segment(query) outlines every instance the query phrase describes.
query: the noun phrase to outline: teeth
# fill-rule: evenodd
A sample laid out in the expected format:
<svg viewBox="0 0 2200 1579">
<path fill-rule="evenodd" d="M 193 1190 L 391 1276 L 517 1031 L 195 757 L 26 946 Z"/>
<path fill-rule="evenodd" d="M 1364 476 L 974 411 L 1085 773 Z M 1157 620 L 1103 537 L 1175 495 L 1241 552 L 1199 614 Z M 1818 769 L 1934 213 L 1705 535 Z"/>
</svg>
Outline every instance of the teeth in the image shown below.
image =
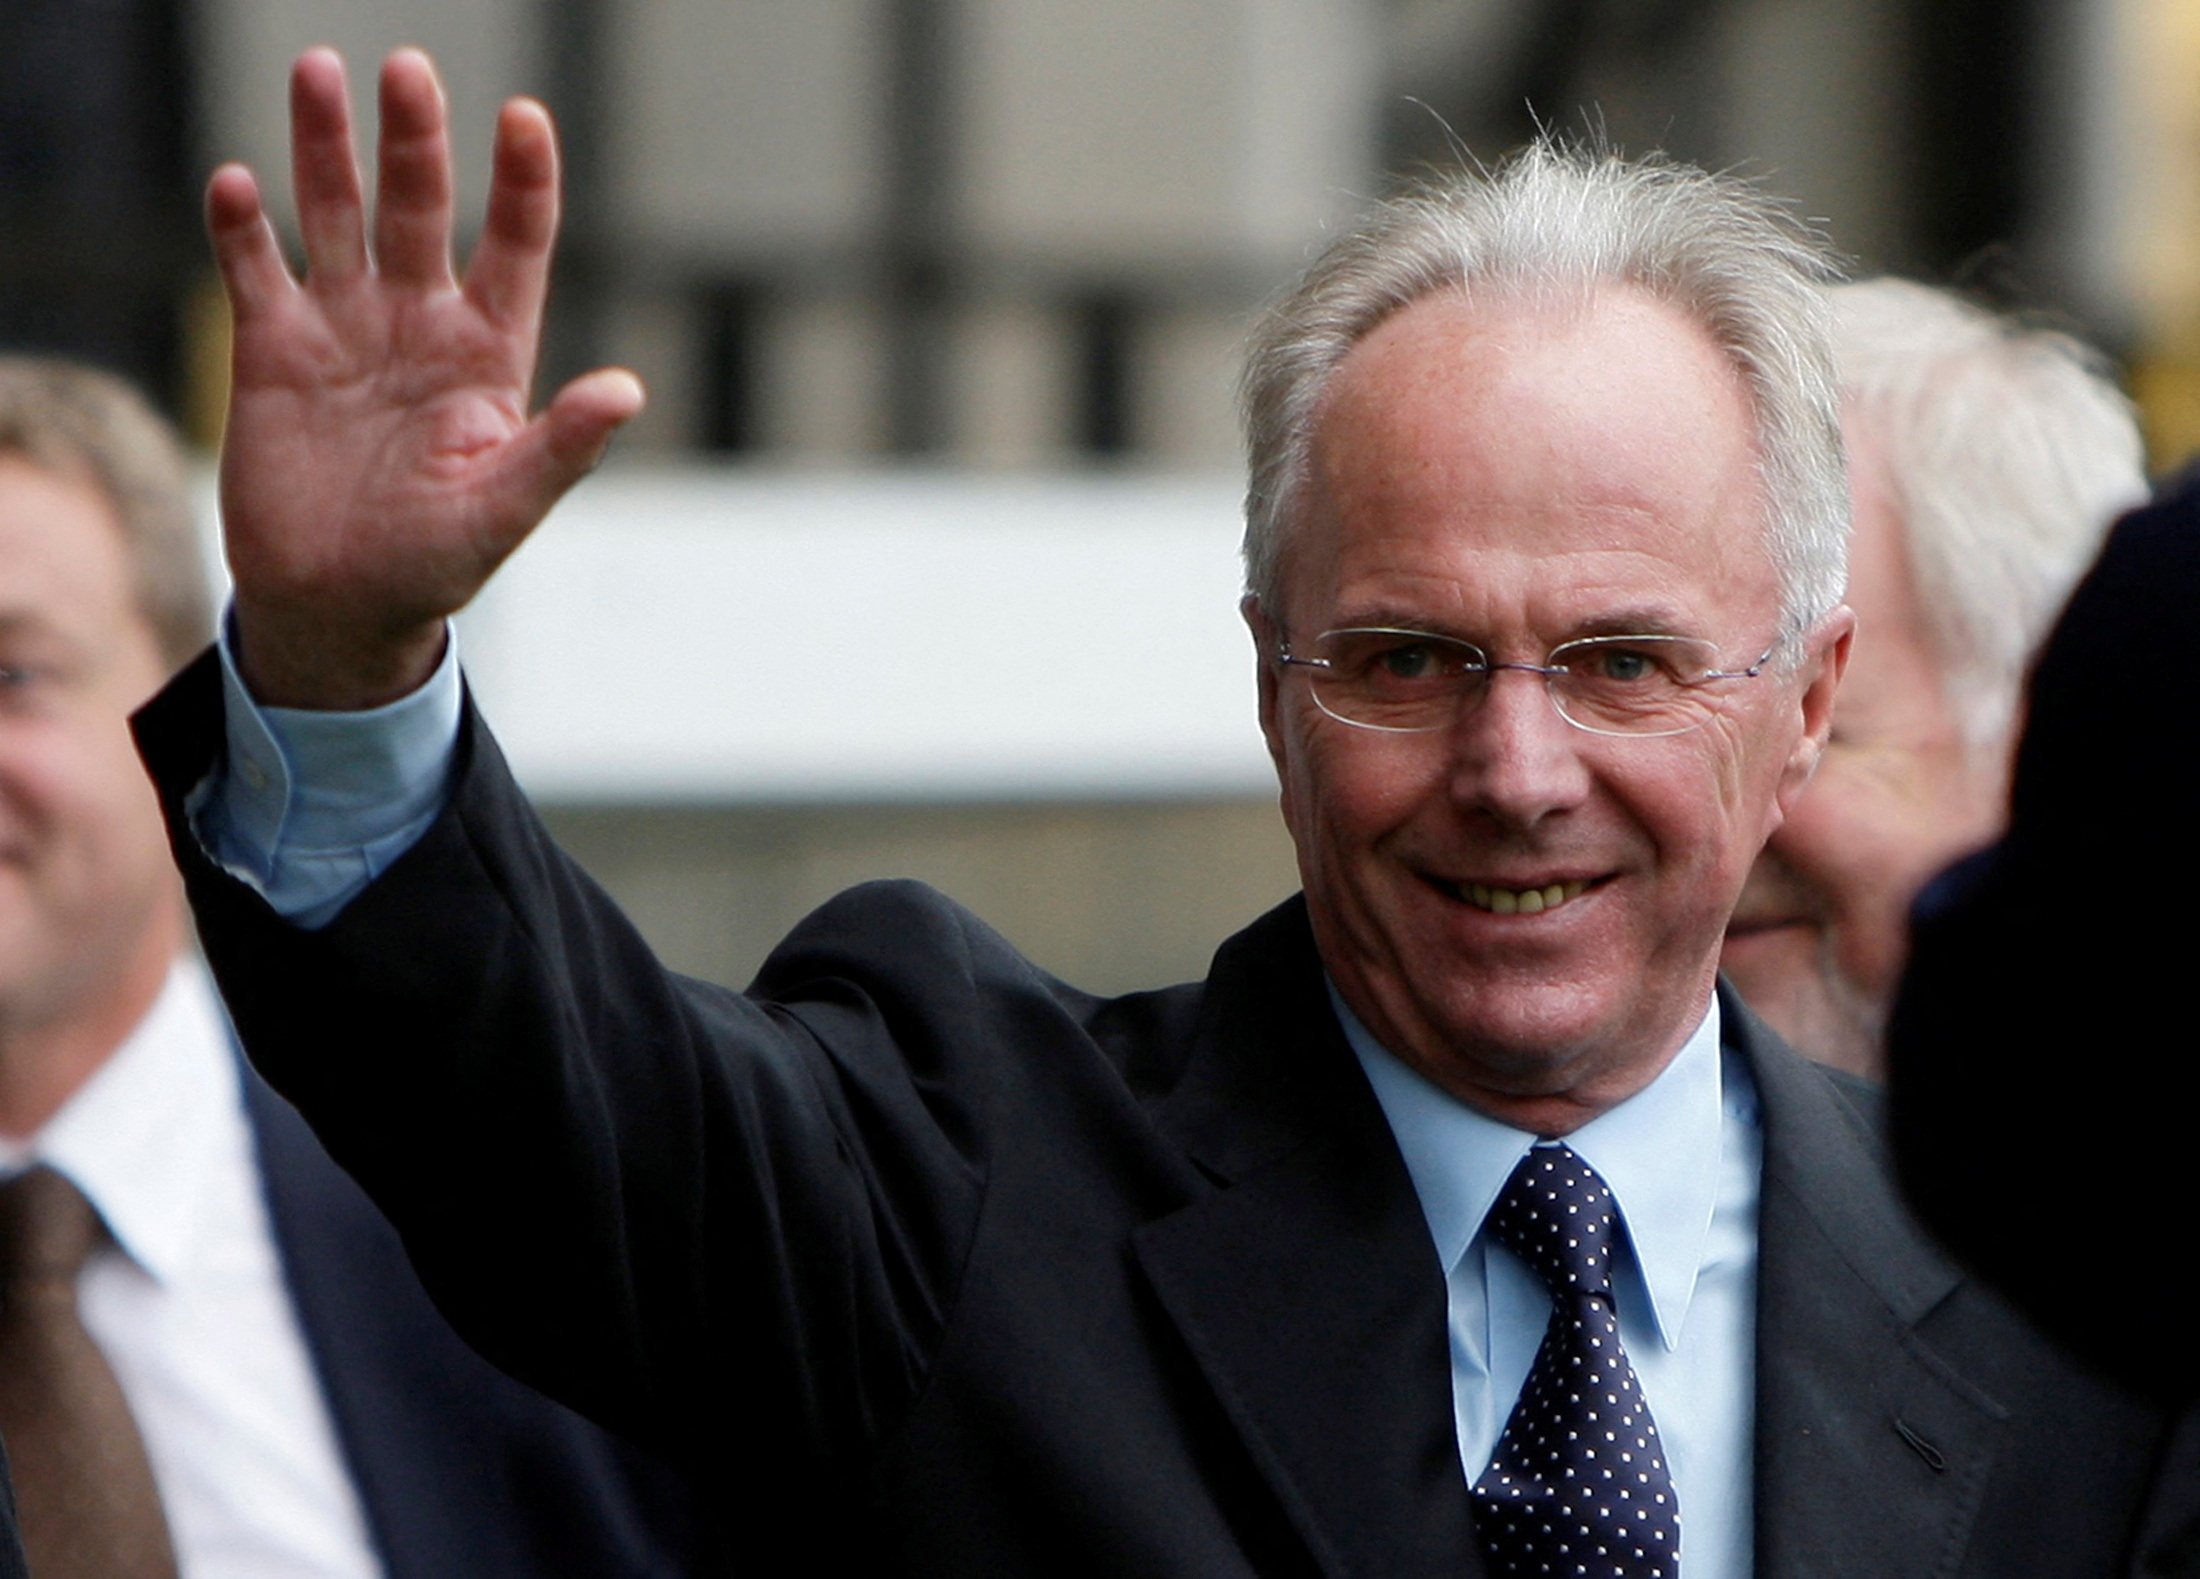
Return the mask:
<svg viewBox="0 0 2200 1579">
<path fill-rule="evenodd" d="M 1476 883 L 1465 885 L 1463 892 L 1470 902 L 1479 908 L 1501 915 L 1537 914 L 1571 900 L 1583 892 L 1588 885 L 1585 880 L 1570 880 L 1537 888 L 1514 890 Z"/>
</svg>

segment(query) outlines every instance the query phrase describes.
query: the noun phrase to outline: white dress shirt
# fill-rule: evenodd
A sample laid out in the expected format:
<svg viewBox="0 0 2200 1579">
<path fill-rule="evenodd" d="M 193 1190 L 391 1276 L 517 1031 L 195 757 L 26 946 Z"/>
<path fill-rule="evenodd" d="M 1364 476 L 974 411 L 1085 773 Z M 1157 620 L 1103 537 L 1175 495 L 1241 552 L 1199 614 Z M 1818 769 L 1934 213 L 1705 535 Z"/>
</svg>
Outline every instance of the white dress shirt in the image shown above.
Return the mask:
<svg viewBox="0 0 2200 1579">
<path fill-rule="evenodd" d="M 291 1303 L 272 1235 L 227 1023 L 202 963 L 179 958 L 154 1006 L 130 1037 L 30 1143 L 0 1142 L 0 1175 L 43 1161 L 71 1179 L 106 1219 L 117 1244 L 97 1251 L 79 1281 L 85 1326 L 106 1355 L 140 1425 L 176 1547 L 182 1579 L 365 1579 L 381 1572 Z"/>
</svg>

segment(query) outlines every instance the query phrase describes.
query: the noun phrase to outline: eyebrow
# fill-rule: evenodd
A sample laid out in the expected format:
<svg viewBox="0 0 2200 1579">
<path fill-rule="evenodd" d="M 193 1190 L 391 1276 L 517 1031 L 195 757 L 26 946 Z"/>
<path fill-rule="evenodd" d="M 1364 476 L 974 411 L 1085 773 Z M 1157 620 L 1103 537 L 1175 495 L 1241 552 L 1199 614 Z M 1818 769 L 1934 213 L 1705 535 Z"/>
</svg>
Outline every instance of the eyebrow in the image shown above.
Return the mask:
<svg viewBox="0 0 2200 1579">
<path fill-rule="evenodd" d="M 1552 647 L 1587 637 L 1625 635 L 1702 637 L 1700 629 L 1667 605 L 1639 604 L 1601 610 L 1576 621 L 1550 643 Z M 1464 634 L 1458 627 L 1430 619 L 1425 611 L 1410 611 L 1396 605 L 1376 604 L 1337 617 L 1329 629 L 1395 629 L 1420 632 L 1484 646 L 1487 636 Z"/>
<path fill-rule="evenodd" d="M 1692 621 L 1677 614 L 1670 606 L 1646 604 L 1602 612 L 1577 624 L 1570 639 L 1591 636 L 1616 635 L 1650 635 L 1700 637 L 1702 632 Z"/>
<path fill-rule="evenodd" d="M 1334 616 L 1328 629 L 1396 629 L 1426 632 L 1435 635 L 1452 635 L 1456 632 L 1428 619 L 1423 613 L 1406 611 L 1393 605 L 1373 605 L 1353 612 Z"/>
</svg>

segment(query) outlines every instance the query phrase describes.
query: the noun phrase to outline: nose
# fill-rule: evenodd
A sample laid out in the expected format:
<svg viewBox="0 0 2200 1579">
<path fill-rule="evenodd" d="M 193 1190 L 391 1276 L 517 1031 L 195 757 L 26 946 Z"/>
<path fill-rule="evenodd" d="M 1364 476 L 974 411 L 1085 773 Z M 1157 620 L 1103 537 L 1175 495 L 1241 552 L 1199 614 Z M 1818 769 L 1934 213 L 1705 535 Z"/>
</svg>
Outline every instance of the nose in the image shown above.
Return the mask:
<svg viewBox="0 0 2200 1579">
<path fill-rule="evenodd" d="M 1559 716 L 1542 675 L 1529 666 L 1494 668 L 1475 703 L 1462 707 L 1450 733 L 1450 791 L 1455 804 L 1514 830 L 1531 829 L 1549 817 L 1578 806 L 1587 795 L 1590 779 L 1581 751 L 1589 737 Z"/>
</svg>

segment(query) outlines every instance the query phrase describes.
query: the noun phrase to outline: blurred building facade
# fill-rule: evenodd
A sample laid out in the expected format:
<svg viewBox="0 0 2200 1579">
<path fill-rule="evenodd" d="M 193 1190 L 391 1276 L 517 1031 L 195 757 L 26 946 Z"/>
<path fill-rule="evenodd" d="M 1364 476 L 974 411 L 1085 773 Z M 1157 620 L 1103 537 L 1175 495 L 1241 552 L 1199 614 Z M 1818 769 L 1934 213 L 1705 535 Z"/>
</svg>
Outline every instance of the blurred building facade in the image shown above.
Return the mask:
<svg viewBox="0 0 2200 1579">
<path fill-rule="evenodd" d="M 1970 283 L 2005 301 L 2053 304 L 2108 343 L 2157 357 L 2196 315 L 2200 0 L 1125 0 L 1103 8 L 1061 0 L 381 0 L 10 0 L 0 22 L 0 337 L 123 364 L 175 406 L 203 411 L 217 391 L 195 194 L 219 157 L 282 171 L 284 66 L 307 43 L 339 44 L 361 80 L 400 41 L 433 49 L 449 78 L 463 172 L 477 194 L 496 103 L 523 90 L 548 99 L 567 131 L 572 198 L 555 327 L 557 370 L 614 359 L 643 369 L 657 397 L 637 442 L 660 452 L 823 460 L 916 456 L 987 467 L 1057 466 L 1107 458 L 1167 466 L 1230 466 L 1233 349 L 1251 307 L 1291 272 L 1326 223 L 1416 165 L 1498 156 L 1540 124 L 1755 174 L 1798 200 L 1860 265 Z"/>
<path fill-rule="evenodd" d="M 493 112 L 515 91 L 549 101 L 565 130 L 570 195 L 545 379 L 611 360 L 640 370 L 653 401 L 620 453 L 630 462 L 869 470 L 898 466 L 1059 475 L 1158 470 L 1228 478 L 1237 464 L 1231 388 L 1243 328 L 1337 218 L 1414 166 L 1501 155 L 1539 124 L 1756 175 L 1797 200 L 1859 264 L 1974 285 L 2001 303 L 2051 303 L 2138 364 L 2168 454 L 2200 435 L 2180 414 L 2200 358 L 2200 175 L 2200 0 L 1113 0 L 96 0 L 9 0 L 0 20 L 0 343 L 84 355 L 136 375 L 207 441 L 220 410 L 224 328 L 197 234 L 197 188 L 218 158 L 244 158 L 283 186 L 286 62 L 315 41 L 344 49 L 364 125 L 373 63 L 396 43 L 429 47 L 447 76 L 467 208 L 477 209 Z M 1108 986 L 1199 969 L 1209 933 L 1291 888 L 1288 853 L 1265 795 L 1145 785 L 1129 798 L 1059 794 L 1006 813 L 977 795 L 848 793 L 807 823 L 786 803 L 735 792 L 560 798 L 572 834 L 682 964 L 738 973 L 696 896 L 723 879 L 775 896 L 759 938 L 821 894 L 759 861 L 815 874 L 907 870 L 937 878 L 985 913 L 1076 917 L 1040 959 Z M 1179 917 L 1205 941 L 1155 940 L 1154 915 Z M 1091 631 L 1096 651 L 1141 639 L 1136 629 Z"/>
</svg>

